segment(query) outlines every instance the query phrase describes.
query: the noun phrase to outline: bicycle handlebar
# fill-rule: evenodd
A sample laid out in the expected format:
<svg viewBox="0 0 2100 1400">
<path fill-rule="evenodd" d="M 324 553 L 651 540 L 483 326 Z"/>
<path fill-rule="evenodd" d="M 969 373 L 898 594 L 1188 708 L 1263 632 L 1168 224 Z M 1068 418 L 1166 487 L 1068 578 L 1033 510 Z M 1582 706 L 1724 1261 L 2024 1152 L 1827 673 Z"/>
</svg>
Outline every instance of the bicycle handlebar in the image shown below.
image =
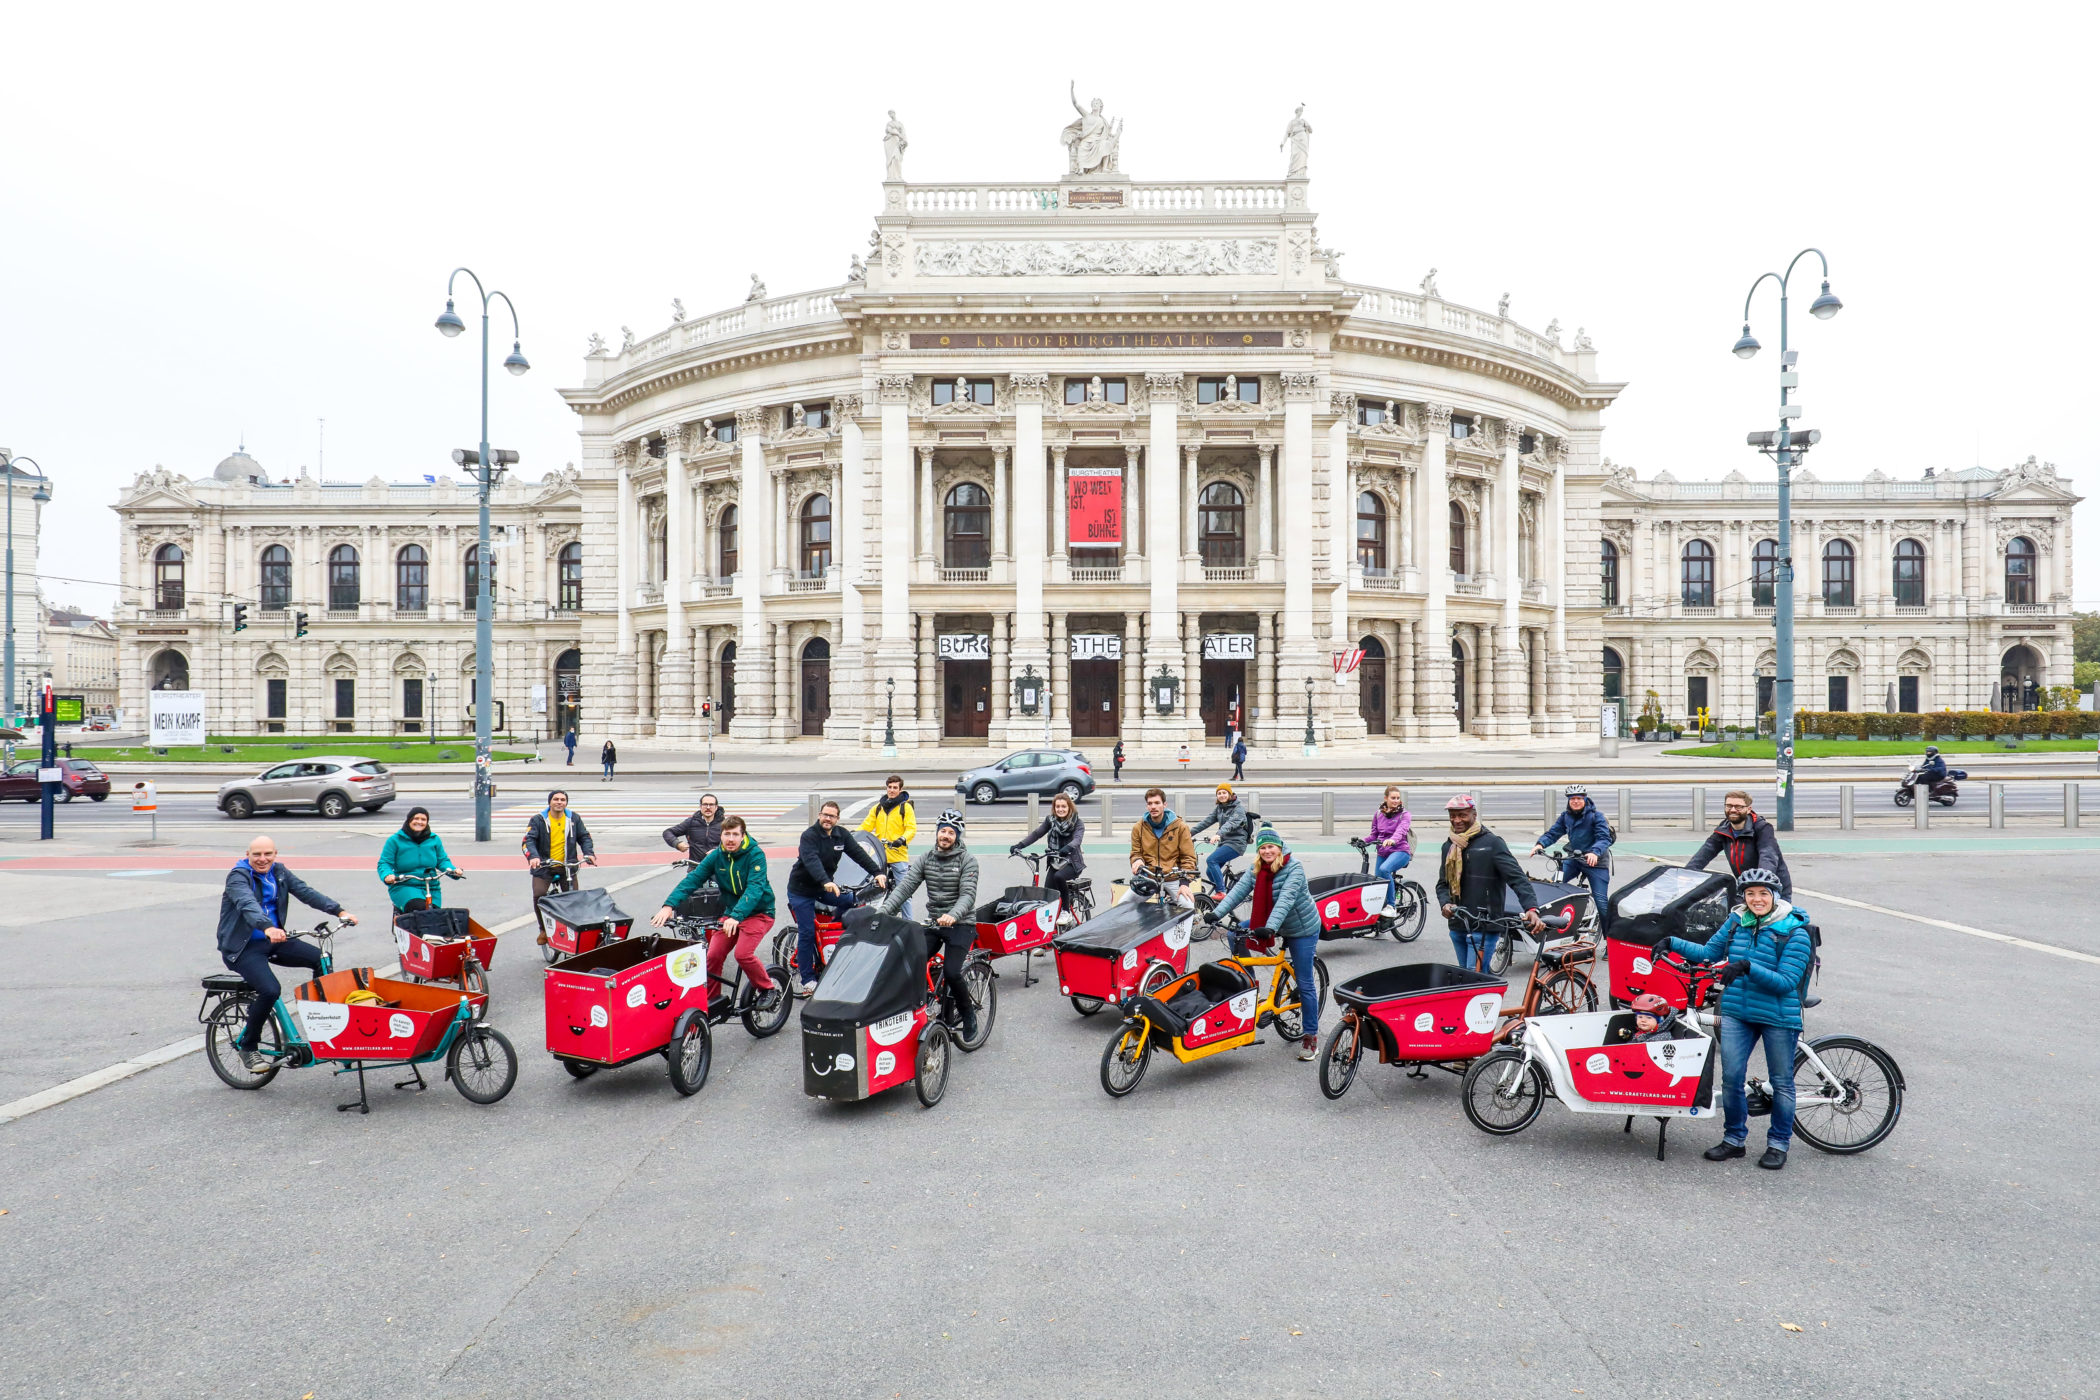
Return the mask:
<svg viewBox="0 0 2100 1400">
<path fill-rule="evenodd" d="M 1450 918 L 1468 932 L 1479 932 L 1495 930 L 1511 930 L 1524 926 L 1526 913 L 1536 914 L 1535 910 L 1512 915 L 1481 915 L 1459 904 L 1453 908 Z M 1554 916 L 1538 915 L 1540 922 L 1545 928 L 1564 932 L 1572 923 L 1571 916 Z"/>
</svg>

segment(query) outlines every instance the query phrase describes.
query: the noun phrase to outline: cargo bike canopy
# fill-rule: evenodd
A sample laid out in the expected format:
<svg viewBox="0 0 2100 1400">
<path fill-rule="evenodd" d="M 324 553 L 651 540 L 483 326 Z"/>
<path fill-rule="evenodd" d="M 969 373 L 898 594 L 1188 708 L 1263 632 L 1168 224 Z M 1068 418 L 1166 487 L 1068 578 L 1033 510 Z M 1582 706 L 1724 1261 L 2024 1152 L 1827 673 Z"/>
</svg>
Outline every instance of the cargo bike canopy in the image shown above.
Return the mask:
<svg viewBox="0 0 2100 1400">
<path fill-rule="evenodd" d="M 816 990 L 804 1005 L 803 1023 L 862 1023 L 882 1019 L 919 1007 L 926 999 L 926 967 L 929 955 L 925 931 L 918 923 L 862 907 L 846 913 L 842 932 Z"/>
</svg>

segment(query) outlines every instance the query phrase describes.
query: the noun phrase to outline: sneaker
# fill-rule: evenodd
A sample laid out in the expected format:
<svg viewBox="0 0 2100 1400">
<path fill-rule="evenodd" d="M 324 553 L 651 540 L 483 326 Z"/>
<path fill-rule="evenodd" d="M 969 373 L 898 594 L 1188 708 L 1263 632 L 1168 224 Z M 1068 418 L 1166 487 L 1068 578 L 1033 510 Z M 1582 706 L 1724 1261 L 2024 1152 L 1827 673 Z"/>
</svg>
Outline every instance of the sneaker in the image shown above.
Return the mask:
<svg viewBox="0 0 2100 1400">
<path fill-rule="evenodd" d="M 1774 1171 L 1783 1169 L 1786 1164 L 1787 1154 L 1785 1150 L 1774 1147 L 1768 1147 L 1756 1164 L 1761 1168 Z"/>
<path fill-rule="evenodd" d="M 1732 1144 L 1724 1141 L 1707 1150 L 1703 1155 L 1707 1161 L 1722 1161 L 1741 1158 L 1746 1155 L 1746 1148 L 1741 1144 Z"/>
<path fill-rule="evenodd" d="M 258 1049 L 240 1049 L 236 1047 L 236 1053 L 243 1067 L 251 1074 L 260 1074 L 271 1068 L 272 1060 Z"/>
<path fill-rule="evenodd" d="M 813 994 L 817 984 L 805 981 L 795 983 L 794 994 L 797 998 L 807 998 Z"/>
<path fill-rule="evenodd" d="M 1317 1058 L 1317 1036 L 1307 1035 L 1302 1038 L 1300 1049 L 1297 1058 L 1301 1061 L 1311 1061 Z"/>
<path fill-rule="evenodd" d="M 769 1012 L 778 1007 L 782 994 L 782 989 L 777 985 L 759 992 L 754 1005 L 756 1010 L 762 1013 Z"/>
<path fill-rule="evenodd" d="M 978 1022 L 973 1008 L 965 1008 L 962 1014 L 960 1032 L 960 1038 L 967 1042 L 974 1042 L 978 1035 Z"/>
<path fill-rule="evenodd" d="M 549 938 L 546 932 L 543 930 L 538 933 L 536 942 L 538 946 L 544 947 L 549 944 Z"/>
</svg>

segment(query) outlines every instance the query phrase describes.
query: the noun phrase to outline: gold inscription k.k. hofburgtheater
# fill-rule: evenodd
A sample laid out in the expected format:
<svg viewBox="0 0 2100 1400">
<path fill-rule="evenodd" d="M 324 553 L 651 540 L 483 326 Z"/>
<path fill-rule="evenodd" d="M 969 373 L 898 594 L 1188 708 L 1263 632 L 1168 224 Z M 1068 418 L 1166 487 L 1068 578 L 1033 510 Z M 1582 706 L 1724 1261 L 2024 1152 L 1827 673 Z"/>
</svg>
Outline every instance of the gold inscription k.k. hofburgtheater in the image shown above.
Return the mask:
<svg viewBox="0 0 2100 1400">
<path fill-rule="evenodd" d="M 916 350 L 965 351 L 1162 349 L 1167 350 L 1227 350 L 1283 347 L 1282 331 L 1198 331 L 1142 331 L 944 332 L 911 333 L 910 348 Z"/>
</svg>

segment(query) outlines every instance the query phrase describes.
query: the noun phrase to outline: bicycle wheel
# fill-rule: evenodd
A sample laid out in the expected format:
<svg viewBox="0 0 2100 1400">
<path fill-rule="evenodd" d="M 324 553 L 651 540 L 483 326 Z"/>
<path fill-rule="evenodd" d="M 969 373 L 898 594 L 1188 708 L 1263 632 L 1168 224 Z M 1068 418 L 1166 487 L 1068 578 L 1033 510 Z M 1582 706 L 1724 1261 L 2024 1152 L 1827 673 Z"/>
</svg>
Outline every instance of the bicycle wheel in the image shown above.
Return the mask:
<svg viewBox="0 0 2100 1400">
<path fill-rule="evenodd" d="M 1465 1113 L 1474 1126 L 1487 1133 L 1500 1136 L 1516 1134 L 1531 1125 L 1541 1111 L 1546 1087 L 1541 1070 L 1521 1051 L 1504 1048 L 1475 1060 L 1468 1068 L 1461 1084 Z"/>
<path fill-rule="evenodd" d="M 1103 999 L 1090 996 L 1074 995 L 1068 998 L 1076 1012 L 1084 1017 L 1090 1017 L 1098 1013 L 1105 1004 Z"/>
<path fill-rule="evenodd" d="M 1216 935 L 1216 925 L 1209 921 L 1209 916 L 1216 906 L 1218 899 L 1217 895 L 1198 892 L 1193 897 L 1198 916 L 1190 923 L 1189 934 L 1192 943 L 1211 941 Z"/>
<path fill-rule="evenodd" d="M 585 1079 L 596 1073 L 601 1066 L 593 1063 L 564 1059 L 560 1062 L 567 1073 L 573 1078 L 580 1080 Z"/>
<path fill-rule="evenodd" d="M 949 1069 L 949 1038 L 945 1027 L 934 1024 L 919 1045 L 913 1083 L 915 1092 L 923 1107 L 930 1108 L 936 1105 L 944 1095 Z"/>
<path fill-rule="evenodd" d="M 1322 1092 L 1329 1100 L 1338 1100 L 1345 1094 L 1353 1081 L 1362 1055 L 1361 1022 L 1354 1020 L 1347 1020 L 1338 1025 L 1329 1037 L 1320 1059 L 1319 1081 Z"/>
<path fill-rule="evenodd" d="M 1597 1009 L 1597 996 L 1594 984 L 1586 974 L 1572 969 L 1564 969 L 1541 981 L 1533 1015 L 1554 1015 L 1593 1011 Z"/>
<path fill-rule="evenodd" d="M 1139 984 L 1138 992 L 1142 995 L 1156 996 L 1159 991 L 1176 980 L 1178 976 L 1171 965 L 1164 962 L 1156 961 L 1149 965 Z"/>
<path fill-rule="evenodd" d="M 1518 935 L 1506 934 L 1497 939 L 1494 951 L 1488 959 L 1488 970 L 1495 975 L 1502 975 L 1506 973 L 1513 959 L 1515 942 Z"/>
<path fill-rule="evenodd" d="M 1886 1051 L 1858 1037 L 1837 1034 L 1811 1041 L 1817 1055 L 1843 1088 L 1843 1099 L 1833 1102 L 1815 1101 L 1808 1092 L 1824 1083 L 1810 1064 L 1805 1048 L 1797 1048 L 1794 1070 L 1797 1094 L 1796 1133 L 1811 1146 L 1826 1153 L 1850 1155 L 1866 1151 L 1884 1139 L 1894 1127 L 1902 1109 L 1903 1083 L 1900 1070 Z"/>
<path fill-rule="evenodd" d="M 1298 1041 L 1303 1035 L 1303 1009 L 1300 1003 L 1300 991 L 1289 963 L 1285 962 L 1277 967 L 1273 996 L 1276 1009 L 1272 1023 L 1282 1037 L 1288 1041 Z"/>
<path fill-rule="evenodd" d="M 477 995 L 482 999 L 474 1004 L 473 1013 L 475 1021 L 485 1021 L 487 1017 L 489 985 L 486 969 L 475 962 L 462 967 L 463 989 L 468 993 Z"/>
<path fill-rule="evenodd" d="M 785 925 L 776 932 L 769 947 L 768 965 L 789 966 L 798 950 L 799 930 L 793 923 Z M 797 969 L 798 973 L 804 970 Z"/>
<path fill-rule="evenodd" d="M 1395 940 L 1403 943 L 1412 941 L 1421 936 L 1426 923 L 1427 900 L 1420 886 L 1410 881 L 1399 882 L 1393 925 L 1390 931 Z"/>
<path fill-rule="evenodd" d="M 249 1072 L 234 1049 L 244 1029 L 253 997 L 238 996 L 222 1000 L 207 1024 L 206 1051 L 215 1073 L 231 1088 L 243 1090 L 259 1089 L 271 1082 L 279 1071 L 284 1048 L 282 1034 L 274 1015 L 264 1023 L 257 1049 L 271 1058 L 270 1066 L 258 1073 Z"/>
<path fill-rule="evenodd" d="M 767 1038 L 779 1032 L 786 1024 L 793 1010 L 793 997 L 786 969 L 778 965 L 767 967 L 767 973 L 778 995 L 769 1009 L 759 1009 L 758 994 L 754 993 L 747 1002 L 742 1013 L 742 1021 L 747 1032 L 755 1038 Z"/>
<path fill-rule="evenodd" d="M 696 1015 L 690 1018 L 684 1031 L 667 1049 L 668 1073 L 674 1088 L 683 1096 L 691 1097 L 704 1086 L 711 1067 L 711 1031 L 705 1017 Z"/>
<path fill-rule="evenodd" d="M 1323 959 L 1316 955 L 1314 960 L 1318 992 L 1315 1007 L 1323 1007 L 1327 1004 L 1331 983 L 1331 977 L 1328 968 Z"/>
<path fill-rule="evenodd" d="M 475 1024 L 463 1031 L 455 1041 L 447 1057 L 447 1072 L 461 1095 L 475 1104 L 490 1105 L 504 1098 L 516 1082 L 518 1063 L 514 1049 L 502 1033 L 484 1025 Z"/>
<path fill-rule="evenodd" d="M 1142 1080 L 1148 1067 L 1152 1049 L 1150 1038 L 1142 1027 L 1126 1025 L 1120 1028 L 1105 1047 L 1101 1062 L 1100 1077 L 1104 1091 L 1112 1097 L 1123 1097 L 1134 1091 Z"/>
<path fill-rule="evenodd" d="M 957 1033 L 955 1044 L 966 1053 L 974 1052 L 988 1041 L 997 1012 L 997 984 L 989 959 L 973 958 L 964 967 L 963 974 L 976 1016 L 977 1032 L 974 1037 L 966 1038 Z"/>
</svg>

